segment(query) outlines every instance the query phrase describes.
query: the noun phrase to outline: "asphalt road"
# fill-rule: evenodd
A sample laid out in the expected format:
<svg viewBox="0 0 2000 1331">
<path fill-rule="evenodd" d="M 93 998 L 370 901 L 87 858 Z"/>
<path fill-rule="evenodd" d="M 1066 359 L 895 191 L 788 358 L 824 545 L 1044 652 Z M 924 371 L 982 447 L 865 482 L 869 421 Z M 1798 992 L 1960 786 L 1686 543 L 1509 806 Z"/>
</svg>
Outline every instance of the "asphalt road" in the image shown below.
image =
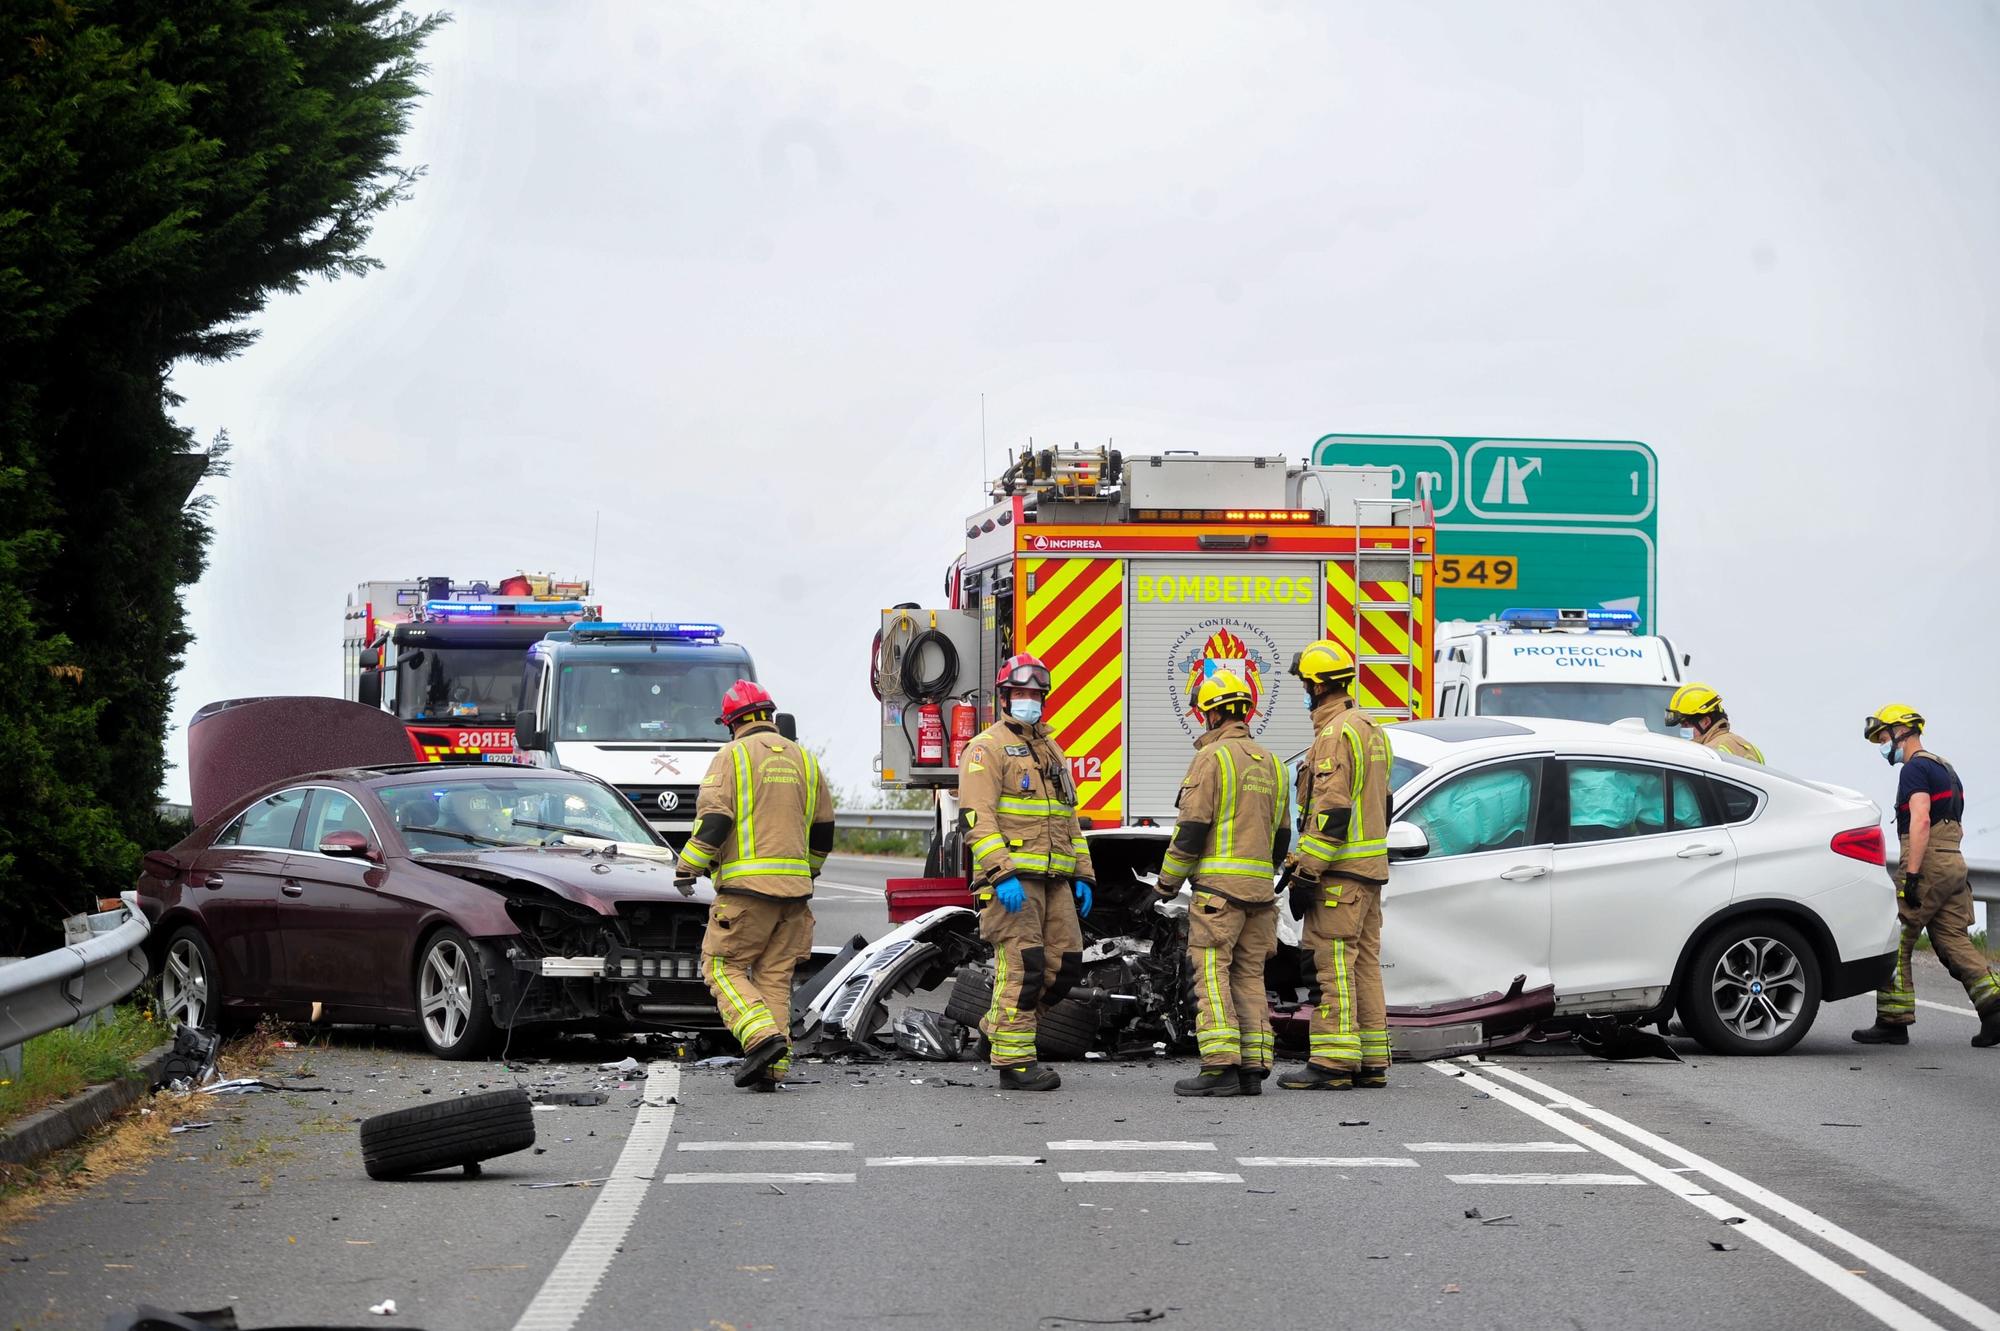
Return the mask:
<svg viewBox="0 0 2000 1331">
<path fill-rule="evenodd" d="M 114 1178 L 5 1235 L 0 1326 L 92 1328 L 140 1299 L 184 1310 L 234 1304 L 244 1327 L 323 1323 L 434 1328 L 602 1328 L 1055 1327 L 1159 1313 L 1159 1327 L 1281 1326 L 1506 1327 L 2000 1327 L 2000 1241 L 1992 1221 L 2000 1051 L 1972 1050 L 1964 996 L 1926 955 L 1919 983 L 1924 1006 L 1910 1048 L 1866 1051 L 1846 1038 L 1871 1016 L 1867 998 L 1830 1006 L 1800 1048 L 1776 1060 L 1720 1060 L 1680 1042 L 1687 1063 L 1609 1064 L 1561 1051 L 1395 1069 L 1390 1090 L 1188 1102 L 1169 1094 L 1179 1063 L 1069 1063 L 1058 1093 L 1004 1096 L 976 1064 L 800 1065 L 798 1085 L 772 1097 L 736 1092 L 722 1071 L 678 1065 L 658 1043 L 557 1043 L 537 1050 L 549 1063 L 438 1064 L 410 1041 L 335 1031 L 328 1047 L 287 1054 L 272 1074 L 321 1088 L 217 1102 L 215 1122 L 140 1173 Z M 517 1081 L 533 1088 L 606 1089 L 606 1105 L 538 1111 L 539 1149 L 494 1162 L 485 1175 L 375 1184 L 360 1170 L 356 1117 Z M 844 859 L 829 868 L 820 936 L 883 928 L 875 887 L 895 866 Z M 643 1081 L 596 1069 L 629 1053 L 651 1066 Z M 398 1302 L 394 1319 L 368 1315 L 384 1297 Z"/>
</svg>

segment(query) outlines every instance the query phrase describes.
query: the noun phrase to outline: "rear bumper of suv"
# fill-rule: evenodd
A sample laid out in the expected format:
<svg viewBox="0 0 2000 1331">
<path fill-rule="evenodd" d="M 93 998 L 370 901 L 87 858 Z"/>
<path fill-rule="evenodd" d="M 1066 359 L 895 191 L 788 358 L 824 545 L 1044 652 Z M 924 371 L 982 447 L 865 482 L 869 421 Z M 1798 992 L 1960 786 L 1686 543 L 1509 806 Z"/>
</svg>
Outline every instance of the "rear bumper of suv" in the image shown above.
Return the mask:
<svg viewBox="0 0 2000 1331">
<path fill-rule="evenodd" d="M 1827 1001 L 1843 999 L 1882 988 L 1893 976 L 1897 958 L 1895 951 L 1836 964 L 1823 979 L 1822 996 Z"/>
</svg>

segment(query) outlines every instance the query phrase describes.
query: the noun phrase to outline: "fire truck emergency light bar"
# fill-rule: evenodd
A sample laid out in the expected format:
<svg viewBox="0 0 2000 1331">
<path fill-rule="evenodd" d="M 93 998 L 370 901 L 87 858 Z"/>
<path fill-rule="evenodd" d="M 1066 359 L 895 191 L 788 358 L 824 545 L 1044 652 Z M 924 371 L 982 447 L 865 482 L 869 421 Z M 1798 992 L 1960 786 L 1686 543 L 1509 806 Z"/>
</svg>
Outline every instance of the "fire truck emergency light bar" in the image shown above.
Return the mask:
<svg viewBox="0 0 2000 1331">
<path fill-rule="evenodd" d="M 1637 612 L 1628 610 L 1585 609 L 1511 608 L 1502 611 L 1498 619 L 1511 627 L 1530 629 L 1549 629 L 1569 627 L 1637 630 L 1640 620 Z"/>
<path fill-rule="evenodd" d="M 1231 522 L 1262 522 L 1312 524 L 1320 519 L 1320 511 L 1308 509 L 1136 509 L 1132 514 L 1134 521 Z"/>
<path fill-rule="evenodd" d="M 573 639 L 594 638 L 659 639 L 682 641 L 719 641 L 724 633 L 722 626 L 713 623 L 674 621 L 584 621 L 573 625 L 570 631 Z"/>
<path fill-rule="evenodd" d="M 579 616 L 588 613 L 589 607 L 579 601 L 524 600 L 520 601 L 476 601 L 430 600 L 425 603 L 425 617 L 443 619 L 485 617 L 498 615 Z"/>
</svg>

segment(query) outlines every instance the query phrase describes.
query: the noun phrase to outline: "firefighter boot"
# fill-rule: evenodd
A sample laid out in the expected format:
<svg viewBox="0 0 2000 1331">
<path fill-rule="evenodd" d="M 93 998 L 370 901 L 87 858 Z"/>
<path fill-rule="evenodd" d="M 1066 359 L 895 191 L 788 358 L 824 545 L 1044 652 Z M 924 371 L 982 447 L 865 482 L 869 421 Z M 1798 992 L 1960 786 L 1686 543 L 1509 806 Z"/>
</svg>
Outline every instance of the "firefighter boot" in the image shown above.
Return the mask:
<svg viewBox="0 0 2000 1331">
<path fill-rule="evenodd" d="M 1279 1079 L 1279 1087 L 1287 1089 L 1307 1089 L 1342 1090 L 1352 1088 L 1355 1084 L 1353 1072 L 1346 1069 L 1329 1069 L 1316 1064 L 1307 1063 L 1299 1072 L 1286 1074 Z"/>
<path fill-rule="evenodd" d="M 733 1079 L 735 1087 L 748 1088 L 765 1079 L 766 1070 L 789 1054 L 789 1046 L 783 1038 L 774 1036 L 754 1046 L 746 1053 Z"/>
<path fill-rule="evenodd" d="M 1239 1089 L 1238 1093 L 1243 1096 L 1261 1096 L 1263 1082 L 1270 1074 L 1270 1069 L 1261 1067 L 1252 1067 L 1244 1066 L 1237 1069 Z"/>
<path fill-rule="evenodd" d="M 1851 1037 L 1855 1042 L 1867 1045 L 1907 1045 L 1909 1041 L 1909 1028 L 1907 1024 L 1887 1024 L 1878 1020 L 1873 1026 L 1853 1031 Z"/>
<path fill-rule="evenodd" d="M 1196 1076 L 1177 1080 L 1173 1092 L 1178 1096 L 1201 1097 L 1231 1097 L 1242 1094 L 1238 1068 L 1233 1065 L 1202 1068 Z"/>
<path fill-rule="evenodd" d="M 1053 1091 L 1061 1085 L 1060 1075 L 1053 1069 L 1041 1067 L 1032 1062 L 1022 1065 L 998 1068 L 1000 1085 L 1004 1089 L 1031 1091 Z"/>
<path fill-rule="evenodd" d="M 1357 1068 L 1353 1076 L 1353 1085 L 1357 1088 L 1379 1089 L 1388 1087 L 1388 1069 L 1380 1067 L 1364 1067 Z"/>
<path fill-rule="evenodd" d="M 1996 1006 L 1982 1015 L 1980 1031 L 1971 1038 L 1972 1047 L 1984 1048 L 2000 1045 L 2000 1006 Z"/>
</svg>

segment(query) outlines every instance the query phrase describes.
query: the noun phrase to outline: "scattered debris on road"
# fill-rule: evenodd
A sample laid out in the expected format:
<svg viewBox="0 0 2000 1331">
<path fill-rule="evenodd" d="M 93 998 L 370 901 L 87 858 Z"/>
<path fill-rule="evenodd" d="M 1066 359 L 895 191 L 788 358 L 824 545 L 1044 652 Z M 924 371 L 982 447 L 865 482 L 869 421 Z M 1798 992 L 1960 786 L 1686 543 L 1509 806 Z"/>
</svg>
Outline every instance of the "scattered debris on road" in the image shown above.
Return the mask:
<svg viewBox="0 0 2000 1331">
<path fill-rule="evenodd" d="M 396 1301 L 392 1298 L 371 1306 L 368 1311 L 373 1315 L 382 1316 L 394 1316 L 397 1312 Z"/>
</svg>

